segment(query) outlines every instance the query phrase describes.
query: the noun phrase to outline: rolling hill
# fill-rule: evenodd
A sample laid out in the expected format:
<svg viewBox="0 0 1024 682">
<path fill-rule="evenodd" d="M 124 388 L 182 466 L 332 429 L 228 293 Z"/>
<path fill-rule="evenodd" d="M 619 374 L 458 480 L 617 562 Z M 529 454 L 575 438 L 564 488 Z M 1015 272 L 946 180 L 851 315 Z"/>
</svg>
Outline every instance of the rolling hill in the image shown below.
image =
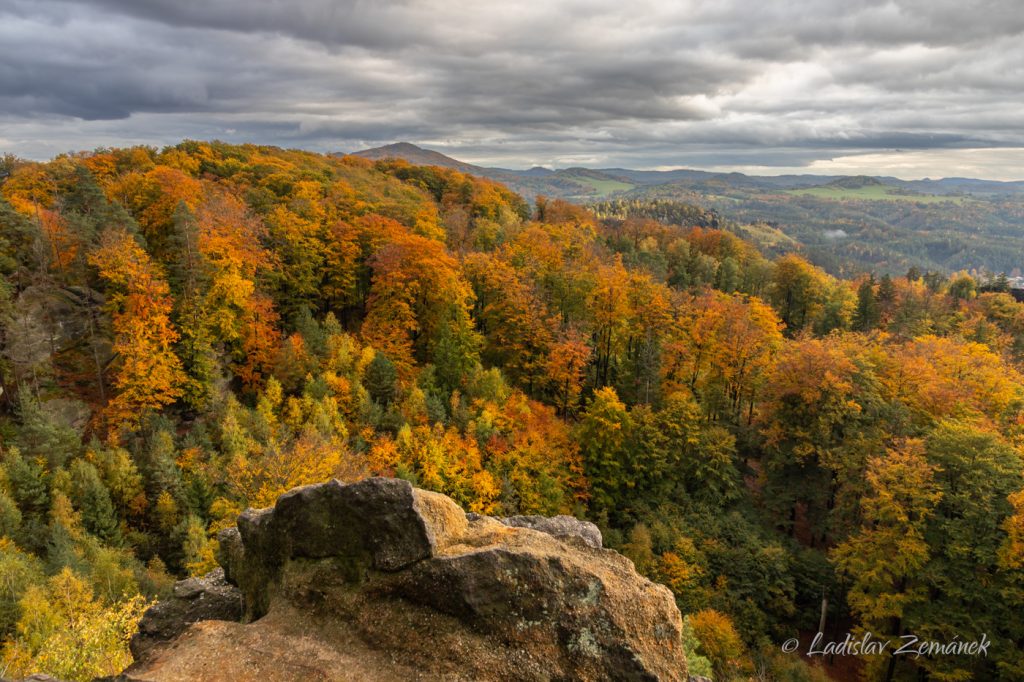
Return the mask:
<svg viewBox="0 0 1024 682">
<path fill-rule="evenodd" d="M 439 165 L 502 182 L 529 200 L 542 195 L 590 205 L 609 200 L 682 202 L 717 213 L 723 220 L 745 226 L 747 236 L 771 234 L 771 244 L 761 244 L 772 251 L 796 249 L 834 274 L 848 276 L 863 272 L 902 274 L 911 266 L 939 271 L 978 270 L 1012 273 L 1024 269 L 1024 181 L 1002 182 L 963 178 L 929 179 L 910 181 L 889 177 L 801 175 L 762 176 L 683 169 L 661 171 L 581 168 L 516 170 L 472 165 L 409 143 L 400 143 L 354 153 L 368 159 L 403 158 L 414 164 Z"/>
<path fill-rule="evenodd" d="M 803 175 L 756 176 L 739 173 L 721 173 L 682 168 L 662 171 L 615 168 L 593 169 L 577 167 L 554 169 L 538 167 L 521 170 L 474 165 L 407 142 L 400 142 L 380 147 L 353 152 L 352 155 L 370 159 L 401 158 L 415 165 L 436 165 L 501 181 L 530 199 L 539 195 L 575 200 L 603 198 L 647 187 L 670 185 L 701 191 L 718 188 L 749 191 L 781 191 L 820 188 L 847 189 L 862 189 L 881 186 L 918 196 L 946 196 L 966 194 L 977 196 L 1024 196 L 1024 181 L 1006 182 L 964 178 L 925 179 L 909 181 L 891 177 Z"/>
</svg>

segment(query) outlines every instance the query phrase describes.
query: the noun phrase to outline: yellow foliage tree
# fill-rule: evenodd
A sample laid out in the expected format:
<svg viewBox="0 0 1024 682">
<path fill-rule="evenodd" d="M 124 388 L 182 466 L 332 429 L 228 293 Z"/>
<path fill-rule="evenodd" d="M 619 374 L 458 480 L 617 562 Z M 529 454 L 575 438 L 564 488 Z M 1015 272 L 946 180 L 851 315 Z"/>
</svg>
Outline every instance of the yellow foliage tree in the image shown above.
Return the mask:
<svg viewBox="0 0 1024 682">
<path fill-rule="evenodd" d="M 127 642 L 137 628 L 138 621 L 149 604 L 140 595 L 109 605 L 96 600 L 89 585 L 67 567 L 44 584 L 31 586 L 20 601 L 22 616 L 17 625 L 16 635 L 4 645 L 2 656 L 6 674 L 20 678 L 41 671 L 59 678 L 74 681 L 85 681 L 102 676 L 117 675 L 133 661 Z"/>
</svg>

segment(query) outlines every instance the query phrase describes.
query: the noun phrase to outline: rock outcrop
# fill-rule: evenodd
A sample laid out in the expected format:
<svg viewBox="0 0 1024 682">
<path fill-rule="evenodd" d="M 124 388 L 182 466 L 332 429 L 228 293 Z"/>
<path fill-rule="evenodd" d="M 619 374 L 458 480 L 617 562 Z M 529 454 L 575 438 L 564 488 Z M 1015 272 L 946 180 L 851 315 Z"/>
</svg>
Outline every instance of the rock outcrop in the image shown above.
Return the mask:
<svg viewBox="0 0 1024 682">
<path fill-rule="evenodd" d="M 375 478 L 348 485 L 336 481 L 295 489 L 281 496 L 272 509 L 246 511 L 220 538 L 223 573 L 179 584 L 174 599 L 148 611 L 132 647 L 138 661 L 123 675 L 126 680 L 442 680 L 687 680 L 687 666 L 681 643 L 681 618 L 669 590 L 638 575 L 629 559 L 602 547 L 598 528 L 570 517 L 515 517 L 500 519 L 464 513 L 450 498 L 414 488 L 403 480 Z"/>
<path fill-rule="evenodd" d="M 147 610 L 139 624 L 138 632 L 132 639 L 130 645 L 132 654 L 137 661 L 148 657 L 152 649 L 176 638 L 193 623 L 210 620 L 239 621 L 243 615 L 241 590 L 226 581 L 223 569 L 216 569 L 202 578 L 192 578 L 175 583 L 171 597 L 160 602 Z"/>
</svg>

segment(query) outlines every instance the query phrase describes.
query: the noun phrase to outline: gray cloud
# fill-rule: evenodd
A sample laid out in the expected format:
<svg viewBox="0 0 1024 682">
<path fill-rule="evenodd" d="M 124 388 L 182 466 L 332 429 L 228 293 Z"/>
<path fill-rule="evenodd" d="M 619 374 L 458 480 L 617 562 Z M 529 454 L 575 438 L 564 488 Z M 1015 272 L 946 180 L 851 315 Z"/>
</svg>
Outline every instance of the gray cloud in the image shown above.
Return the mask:
<svg viewBox="0 0 1024 682">
<path fill-rule="evenodd" d="M 1024 129 L 1019 125 L 1024 75 L 1024 16 L 1015 0 L 800 0 L 784 3 L 752 3 L 746 0 L 615 0 L 489 3 L 459 0 L 0 0 L 0 149 L 40 159 L 67 150 L 128 143 L 166 144 L 187 137 L 250 141 L 323 150 L 347 150 L 405 139 L 491 165 L 752 166 L 798 168 L 837 157 L 900 150 L 919 151 L 1024 147 Z M 1000 155 L 999 174 L 1014 171 Z"/>
</svg>

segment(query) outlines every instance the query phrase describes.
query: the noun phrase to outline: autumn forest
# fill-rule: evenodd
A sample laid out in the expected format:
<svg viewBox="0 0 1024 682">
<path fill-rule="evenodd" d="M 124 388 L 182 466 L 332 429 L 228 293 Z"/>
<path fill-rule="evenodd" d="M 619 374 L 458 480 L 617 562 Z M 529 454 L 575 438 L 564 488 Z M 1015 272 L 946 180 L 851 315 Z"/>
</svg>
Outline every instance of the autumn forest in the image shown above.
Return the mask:
<svg viewBox="0 0 1024 682">
<path fill-rule="evenodd" d="M 1024 307 L 999 284 L 912 268 L 903 276 L 832 277 L 795 252 L 770 259 L 734 231 L 701 224 L 696 206 L 669 206 L 668 219 L 600 212 L 558 200 L 528 202 L 496 182 L 443 168 L 260 147 L 187 141 L 167 148 L 102 149 L 39 163 L 4 157 L 0 171 L 0 677 L 43 671 L 70 681 L 116 673 L 132 661 L 126 643 L 143 610 L 181 578 L 214 568 L 218 534 L 246 507 L 266 507 L 291 487 L 325 480 L 394 475 L 451 496 L 469 511 L 492 515 L 571 514 L 589 519 L 646 575 L 670 587 L 684 616 L 690 673 L 730 679 L 826 680 L 819 663 L 781 654 L 780 642 L 816 631 L 823 620 L 826 632 L 993 640 L 988 657 L 865 657 L 859 664 L 871 679 L 1024 680 Z"/>
</svg>

